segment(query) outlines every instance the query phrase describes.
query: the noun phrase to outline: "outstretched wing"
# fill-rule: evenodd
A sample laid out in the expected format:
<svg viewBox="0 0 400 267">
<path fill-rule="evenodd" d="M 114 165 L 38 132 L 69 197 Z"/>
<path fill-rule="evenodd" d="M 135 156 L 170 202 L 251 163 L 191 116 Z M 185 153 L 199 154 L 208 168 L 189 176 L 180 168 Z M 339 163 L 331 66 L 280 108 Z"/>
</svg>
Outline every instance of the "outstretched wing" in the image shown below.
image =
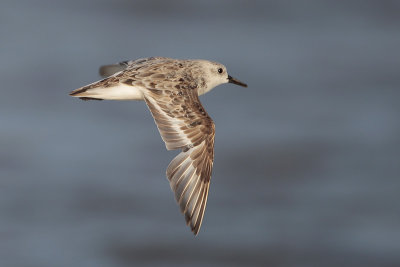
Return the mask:
<svg viewBox="0 0 400 267">
<path fill-rule="evenodd" d="M 213 121 L 208 115 L 200 103 L 196 90 L 190 89 L 166 90 L 148 89 L 144 98 L 154 118 L 162 138 L 164 141 L 168 150 L 175 149 L 182 149 L 182 152 L 172 160 L 167 169 L 166 173 L 169 180 L 171 188 L 174 192 L 181 211 L 185 216 L 186 222 L 196 236 L 201 226 L 206 205 L 213 163 L 214 153 L 214 139 L 215 129 Z"/>
</svg>

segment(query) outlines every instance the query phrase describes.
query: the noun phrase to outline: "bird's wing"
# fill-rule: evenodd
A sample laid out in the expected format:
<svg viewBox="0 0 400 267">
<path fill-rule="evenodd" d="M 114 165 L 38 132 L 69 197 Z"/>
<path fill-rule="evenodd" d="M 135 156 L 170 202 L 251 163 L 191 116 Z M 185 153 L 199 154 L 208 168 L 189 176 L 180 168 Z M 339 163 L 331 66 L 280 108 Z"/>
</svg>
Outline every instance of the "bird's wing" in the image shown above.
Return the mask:
<svg viewBox="0 0 400 267">
<path fill-rule="evenodd" d="M 212 120 L 205 111 L 200 102 L 196 90 L 191 89 L 183 90 L 166 90 L 148 89 L 145 95 L 145 100 L 154 118 L 162 138 L 164 141 L 168 150 L 175 149 L 182 149 L 182 152 L 172 160 L 167 169 L 166 173 L 169 180 L 171 188 L 174 192 L 181 211 L 184 215 L 187 223 L 196 236 L 201 225 L 206 205 L 210 180 L 212 172 L 214 153 L 214 140 L 215 128 Z"/>
<path fill-rule="evenodd" d="M 105 78 L 115 74 L 116 73 L 132 67 L 138 66 L 142 64 L 147 63 L 150 61 L 152 61 L 165 59 L 167 58 L 159 57 L 151 57 L 147 58 L 143 58 L 135 60 L 125 61 L 124 61 L 117 63 L 108 65 L 104 65 L 99 68 L 99 73 L 101 77 Z"/>
<path fill-rule="evenodd" d="M 106 78 L 116 73 L 125 70 L 128 66 L 128 62 L 130 61 L 122 61 L 124 62 L 115 63 L 117 64 L 104 65 L 99 68 L 99 73 L 101 77 Z"/>
<path fill-rule="evenodd" d="M 154 68 L 158 70 L 163 67 L 163 63 L 167 61 L 173 61 L 172 59 L 159 57 L 152 57 L 129 61 L 126 61 L 111 65 L 107 65 L 100 67 L 100 74 L 106 78 L 74 90 L 70 94 L 71 96 L 78 97 L 84 100 L 90 100 L 95 99 L 100 100 L 104 99 L 123 100 L 141 100 L 141 93 L 137 94 L 138 88 L 145 88 L 147 87 L 154 88 L 155 84 L 154 81 L 161 80 L 165 76 L 159 74 Z M 136 90 L 132 89 L 134 86 Z"/>
</svg>

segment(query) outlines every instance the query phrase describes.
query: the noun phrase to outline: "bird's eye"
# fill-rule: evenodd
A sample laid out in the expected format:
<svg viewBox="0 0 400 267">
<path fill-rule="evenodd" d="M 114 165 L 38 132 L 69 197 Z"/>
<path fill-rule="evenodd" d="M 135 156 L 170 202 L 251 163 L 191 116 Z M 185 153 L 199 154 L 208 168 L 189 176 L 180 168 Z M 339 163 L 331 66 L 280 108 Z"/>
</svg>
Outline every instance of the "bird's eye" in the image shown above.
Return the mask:
<svg viewBox="0 0 400 267">
<path fill-rule="evenodd" d="M 223 69 L 221 68 L 219 68 L 218 71 L 218 73 L 223 73 Z"/>
</svg>

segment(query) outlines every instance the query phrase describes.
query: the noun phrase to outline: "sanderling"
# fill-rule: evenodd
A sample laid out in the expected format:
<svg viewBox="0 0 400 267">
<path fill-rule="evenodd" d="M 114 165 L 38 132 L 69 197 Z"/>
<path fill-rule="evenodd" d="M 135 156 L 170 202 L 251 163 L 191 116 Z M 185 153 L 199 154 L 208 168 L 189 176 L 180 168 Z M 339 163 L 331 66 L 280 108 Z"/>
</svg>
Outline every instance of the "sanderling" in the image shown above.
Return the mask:
<svg viewBox="0 0 400 267">
<path fill-rule="evenodd" d="M 215 127 L 213 121 L 200 103 L 199 96 L 224 83 L 231 83 L 246 87 L 248 86 L 227 74 L 226 67 L 222 64 L 205 60 L 180 60 L 162 57 L 152 57 L 130 61 L 125 61 L 117 64 L 102 66 L 99 73 L 106 78 L 75 90 L 70 93 L 71 96 L 80 98 L 84 100 L 144 100 L 151 112 L 163 140 L 168 150 L 181 149 L 181 153 L 172 160 L 167 169 L 166 174 L 173 192 L 187 223 L 196 236 L 201 226 L 206 205 L 214 157 L 214 141 Z"/>
</svg>

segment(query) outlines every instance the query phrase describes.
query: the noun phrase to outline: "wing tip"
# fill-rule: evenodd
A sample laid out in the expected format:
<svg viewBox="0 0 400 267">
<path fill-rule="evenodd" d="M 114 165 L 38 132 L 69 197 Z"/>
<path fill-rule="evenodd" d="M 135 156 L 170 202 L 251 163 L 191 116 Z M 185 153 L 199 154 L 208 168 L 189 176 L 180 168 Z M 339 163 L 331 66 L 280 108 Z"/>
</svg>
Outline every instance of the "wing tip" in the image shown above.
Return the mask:
<svg viewBox="0 0 400 267">
<path fill-rule="evenodd" d="M 207 200 L 209 185 L 209 180 L 211 177 L 211 171 L 205 174 L 198 173 L 194 172 L 186 171 L 185 165 L 182 165 L 186 158 L 190 158 L 190 152 L 182 152 L 177 156 L 176 156 L 167 169 L 167 177 L 170 182 L 171 189 L 174 192 L 176 201 L 180 209 L 181 213 L 183 213 L 187 226 L 189 226 L 193 234 L 197 236 L 200 230 L 204 216 Z M 192 177 L 194 174 L 197 178 Z M 181 167 L 185 169 L 180 170 Z"/>
<path fill-rule="evenodd" d="M 69 93 L 70 96 L 76 97 L 80 96 L 78 95 L 81 94 L 87 91 L 87 88 L 85 87 L 81 87 L 83 88 L 79 88 L 74 90 Z"/>
<path fill-rule="evenodd" d="M 126 69 L 127 65 L 127 61 L 122 61 L 124 62 L 117 63 L 115 64 L 103 65 L 99 67 L 99 75 L 104 78 L 106 78 Z"/>
<path fill-rule="evenodd" d="M 86 101 L 94 100 L 99 101 L 101 101 L 105 99 L 90 97 L 79 97 L 79 99 Z"/>
<path fill-rule="evenodd" d="M 107 77 L 110 75 L 106 75 L 109 73 L 108 70 L 112 65 L 103 65 L 99 67 L 99 75 L 102 77 Z"/>
</svg>

